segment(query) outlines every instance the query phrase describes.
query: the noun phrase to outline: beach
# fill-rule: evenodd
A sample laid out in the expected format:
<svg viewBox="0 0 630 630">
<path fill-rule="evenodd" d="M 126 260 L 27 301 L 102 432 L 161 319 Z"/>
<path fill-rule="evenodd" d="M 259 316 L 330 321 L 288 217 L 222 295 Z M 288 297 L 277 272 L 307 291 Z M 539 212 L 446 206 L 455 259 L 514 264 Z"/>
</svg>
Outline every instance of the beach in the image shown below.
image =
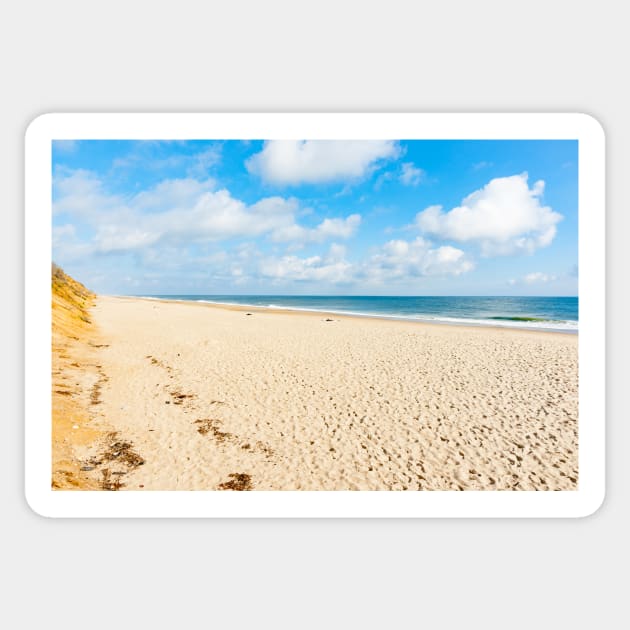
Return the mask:
<svg viewBox="0 0 630 630">
<path fill-rule="evenodd" d="M 486 327 L 454 326 L 169 301 L 98 296 L 90 313 L 95 326 L 88 347 L 92 364 L 99 366 L 92 387 L 88 418 L 76 431 L 98 431 L 109 440 L 73 446 L 84 477 L 109 489 L 144 490 L 572 490 L 578 486 L 578 335 Z"/>
</svg>

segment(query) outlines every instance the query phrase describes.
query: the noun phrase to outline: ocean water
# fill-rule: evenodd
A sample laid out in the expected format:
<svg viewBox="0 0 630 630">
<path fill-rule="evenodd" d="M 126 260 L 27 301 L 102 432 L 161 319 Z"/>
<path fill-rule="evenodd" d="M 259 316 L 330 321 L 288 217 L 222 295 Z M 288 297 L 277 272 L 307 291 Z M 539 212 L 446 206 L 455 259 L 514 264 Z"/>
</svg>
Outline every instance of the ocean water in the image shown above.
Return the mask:
<svg viewBox="0 0 630 630">
<path fill-rule="evenodd" d="M 354 315 L 449 324 L 460 324 L 549 330 L 578 333 L 578 297 L 448 297 L 426 296 L 415 297 L 369 296 L 296 296 L 252 295 L 153 295 L 146 297 L 249 306 Z"/>
</svg>

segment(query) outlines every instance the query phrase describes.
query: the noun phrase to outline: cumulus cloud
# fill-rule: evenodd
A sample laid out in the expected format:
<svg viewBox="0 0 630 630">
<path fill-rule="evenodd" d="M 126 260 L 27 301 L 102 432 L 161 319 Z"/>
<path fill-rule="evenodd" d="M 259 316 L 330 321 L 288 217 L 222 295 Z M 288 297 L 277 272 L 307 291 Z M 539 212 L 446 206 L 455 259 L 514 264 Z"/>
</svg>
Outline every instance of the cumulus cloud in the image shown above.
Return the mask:
<svg viewBox="0 0 630 630">
<path fill-rule="evenodd" d="M 255 237 L 278 230 L 284 230 L 294 224 L 294 217 L 298 204 L 296 200 L 277 197 L 267 198 L 249 206 L 224 189 L 216 191 L 206 191 L 187 199 L 188 203 L 176 205 L 165 211 L 144 213 L 134 212 L 137 208 L 132 200 L 131 205 L 132 211 L 128 221 L 121 223 L 107 223 L 99 226 L 95 240 L 100 251 L 136 249 L 159 241 L 195 243 L 240 237 Z"/>
<path fill-rule="evenodd" d="M 412 162 L 407 162 L 402 164 L 399 179 L 401 183 L 407 186 L 417 186 L 421 182 L 425 175 L 424 170 L 415 166 Z"/>
<path fill-rule="evenodd" d="M 358 214 L 353 214 L 345 218 L 327 218 L 314 228 L 307 228 L 294 223 L 288 226 L 275 230 L 272 235 L 272 239 L 277 242 L 296 241 L 301 243 L 316 242 L 322 242 L 330 238 L 349 238 L 355 233 L 361 221 L 361 216 Z"/>
<path fill-rule="evenodd" d="M 327 218 L 314 227 L 305 227 L 295 221 L 300 208 L 296 198 L 269 197 L 252 204 L 247 204 L 231 195 L 227 189 L 214 190 L 214 181 L 189 178 L 164 180 L 151 188 L 127 197 L 108 193 L 104 188 L 102 181 L 91 172 L 79 170 L 59 172 L 54 181 L 54 213 L 70 219 L 76 219 L 92 228 L 93 234 L 91 244 L 93 251 L 103 253 L 139 250 L 157 244 L 196 243 L 234 238 L 251 238 L 265 236 L 276 242 L 319 243 L 334 238 L 349 238 L 354 234 L 361 221 L 360 215 L 356 214 L 341 218 Z"/>
<path fill-rule="evenodd" d="M 265 142 L 262 151 L 249 158 L 245 163 L 249 172 L 257 175 L 267 182 L 283 185 L 296 185 L 304 183 L 319 183 L 358 179 L 363 177 L 374 169 L 379 161 L 396 158 L 400 153 L 400 147 L 396 142 L 384 140 L 273 140 Z"/>
<path fill-rule="evenodd" d="M 306 281 L 322 282 L 335 284 L 342 283 L 347 283 L 349 279 L 347 273 L 349 263 L 341 262 L 329 262 L 319 256 L 314 256 L 306 258 L 299 258 L 295 256 L 285 256 L 276 260 L 266 260 L 261 266 L 261 272 L 263 276 L 277 280 Z"/>
<path fill-rule="evenodd" d="M 136 250 L 153 244 L 157 242 L 161 235 L 157 230 L 145 229 L 141 226 L 122 225 L 110 224 L 104 224 L 98 228 L 94 242 L 95 250 L 102 253 Z"/>
<path fill-rule="evenodd" d="M 424 276 L 447 275 L 453 275 L 457 276 L 472 270 L 474 266 L 462 250 L 449 246 L 442 246 L 434 248 L 431 243 L 421 237 L 417 237 L 414 241 L 407 241 L 398 239 L 389 241 L 375 254 L 369 260 L 365 269 L 367 276 L 383 282 L 400 279 L 405 279 Z"/>
<path fill-rule="evenodd" d="M 83 169 L 72 170 L 60 167 L 56 172 L 53 178 L 53 213 L 58 214 L 64 213 L 76 216 L 87 215 L 94 215 L 95 211 L 106 212 L 122 204 L 122 198 L 107 194 L 103 189 L 102 182 L 93 172 Z"/>
<path fill-rule="evenodd" d="M 400 286 L 426 276 L 462 275 L 474 267 L 463 251 L 449 245 L 437 246 L 421 237 L 411 240 L 390 240 L 362 259 L 350 260 L 345 246 L 339 242 L 353 237 L 362 222 L 359 214 L 326 218 L 307 226 L 297 221 L 304 211 L 297 199 L 273 196 L 248 204 L 235 197 L 226 189 L 214 190 L 214 181 L 189 178 L 164 180 L 150 188 L 131 195 L 109 194 L 100 178 L 87 171 L 63 171 L 55 177 L 54 204 L 58 225 L 53 229 L 54 247 L 63 260 L 84 260 L 94 255 L 133 254 L 135 260 L 167 277 L 180 273 L 189 281 L 203 282 L 208 278 L 231 285 L 247 286 L 259 281 L 289 288 L 293 283 L 322 287 L 330 286 L 349 287 L 363 286 L 378 289 Z M 305 256 L 291 255 L 291 250 L 299 246 L 316 246 L 327 241 L 333 242 L 327 250 Z M 284 255 L 258 249 L 260 237 L 272 243 L 287 245 Z"/>
<path fill-rule="evenodd" d="M 204 193 L 210 192 L 216 187 L 213 179 L 199 180 L 189 177 L 178 179 L 167 179 L 160 182 L 152 188 L 142 191 L 131 198 L 129 204 L 137 209 L 155 213 L 175 208 L 192 207 Z"/>
<path fill-rule="evenodd" d="M 224 189 L 214 192 L 207 192 L 201 195 L 192 207 L 178 208 L 165 213 L 161 218 L 163 233 L 173 236 L 179 236 L 195 240 L 205 239 L 216 240 L 237 237 L 255 237 L 291 225 L 298 206 L 297 200 L 278 197 L 270 197 L 248 206 L 243 202 L 231 196 L 230 192 Z"/>
<path fill-rule="evenodd" d="M 457 276 L 472 270 L 474 266 L 462 250 L 448 246 L 434 247 L 427 241 L 419 237 L 412 241 L 392 240 L 386 243 L 365 261 L 349 262 L 346 257 L 346 248 L 334 242 L 325 256 L 316 255 L 307 257 L 289 256 L 266 258 L 260 265 L 261 275 L 276 282 L 315 282 L 340 285 L 361 285 L 375 287 L 386 287 L 392 284 L 412 281 L 422 277 L 452 275 Z"/>
<path fill-rule="evenodd" d="M 483 256 L 504 255 L 518 253 L 531 253 L 550 244 L 556 235 L 556 224 L 564 217 L 541 203 L 545 183 L 540 179 L 529 189 L 527 172 L 520 175 L 493 179 L 481 189 L 470 194 L 462 201 L 462 205 L 445 212 L 441 206 L 431 206 L 416 215 L 416 224 L 423 232 L 459 242 L 474 242 L 480 245 Z"/>
<path fill-rule="evenodd" d="M 327 256 L 318 255 L 302 258 L 293 255 L 289 255 L 278 258 L 266 258 L 260 265 L 260 274 L 266 278 L 278 282 L 286 281 L 297 282 L 314 282 L 330 284 L 350 284 L 354 281 L 352 264 L 345 260 L 345 248 L 333 244 Z"/>
</svg>

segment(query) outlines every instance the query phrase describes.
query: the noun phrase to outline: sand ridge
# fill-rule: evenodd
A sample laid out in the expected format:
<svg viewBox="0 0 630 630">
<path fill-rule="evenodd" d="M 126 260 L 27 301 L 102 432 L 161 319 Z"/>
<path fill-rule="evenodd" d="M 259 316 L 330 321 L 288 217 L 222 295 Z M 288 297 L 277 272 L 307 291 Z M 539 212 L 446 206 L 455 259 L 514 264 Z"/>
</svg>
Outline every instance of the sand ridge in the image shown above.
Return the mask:
<svg viewBox="0 0 630 630">
<path fill-rule="evenodd" d="M 125 490 L 300 490 L 562 490 L 577 488 L 577 336 L 505 329 L 431 325 L 405 322 L 125 298 L 99 297 L 91 313 L 108 345 L 99 349 L 98 359 L 108 379 L 101 388 L 101 412 L 111 426 L 130 442 L 145 462 L 124 475 Z"/>
</svg>

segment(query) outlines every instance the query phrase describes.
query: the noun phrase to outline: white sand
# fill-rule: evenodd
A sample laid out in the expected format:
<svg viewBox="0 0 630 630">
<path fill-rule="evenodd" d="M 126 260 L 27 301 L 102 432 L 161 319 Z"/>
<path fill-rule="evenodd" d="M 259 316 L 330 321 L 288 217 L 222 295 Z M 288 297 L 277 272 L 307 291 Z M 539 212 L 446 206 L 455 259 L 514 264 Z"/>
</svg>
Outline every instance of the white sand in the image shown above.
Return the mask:
<svg viewBox="0 0 630 630">
<path fill-rule="evenodd" d="M 102 386 L 96 419 L 115 429 L 146 462 L 121 477 L 126 490 L 167 490 L 216 489 L 223 483 L 240 479 L 254 490 L 429 489 L 490 489 L 555 490 L 577 488 L 578 340 L 576 335 L 475 327 L 444 326 L 347 317 L 294 313 L 221 308 L 212 306 L 123 298 L 99 297 L 92 316 L 107 347 L 99 348 L 99 361 L 108 379 Z"/>
</svg>

